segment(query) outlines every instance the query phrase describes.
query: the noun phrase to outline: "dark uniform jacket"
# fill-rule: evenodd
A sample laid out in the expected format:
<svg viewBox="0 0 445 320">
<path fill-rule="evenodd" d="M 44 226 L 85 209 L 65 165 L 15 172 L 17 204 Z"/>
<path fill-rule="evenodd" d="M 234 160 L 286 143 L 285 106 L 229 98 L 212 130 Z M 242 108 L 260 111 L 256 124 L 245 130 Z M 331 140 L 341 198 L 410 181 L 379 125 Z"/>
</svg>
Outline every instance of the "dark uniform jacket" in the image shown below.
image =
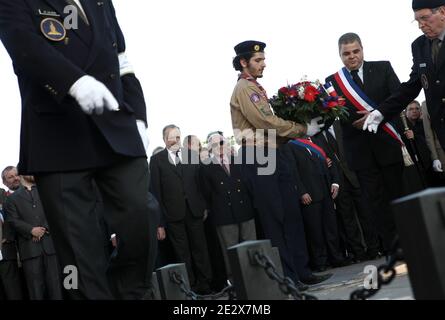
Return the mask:
<svg viewBox="0 0 445 320">
<path fill-rule="evenodd" d="M 49 233 L 50 231 L 37 190 L 37 188 L 33 187 L 31 192 L 29 192 L 23 187 L 22 187 L 8 197 L 5 207 L 7 214 L 7 220 L 17 233 L 19 254 L 21 260 L 24 260 L 41 256 L 43 254 L 51 255 L 55 253 L 53 242 L 51 238 L 50 233 L 46 234 L 42 237 L 40 242 L 33 242 L 31 231 L 34 227 L 45 227 Z"/>
<path fill-rule="evenodd" d="M 368 168 L 372 166 L 376 163 L 381 166 L 385 166 L 404 161 L 403 160 L 400 144 L 380 127 L 376 134 L 354 128 L 351 124 L 361 117 L 356 111 L 355 107 L 347 100 L 347 107 L 351 117 L 346 121 L 342 121 L 343 138 L 345 155 L 350 168 L 353 170 L 360 170 Z M 363 76 L 364 92 L 372 101 L 378 105 L 399 88 L 400 82 L 389 61 L 383 61 L 369 62 L 365 61 L 363 65 Z M 331 82 L 339 95 L 344 96 L 333 75 L 326 78 L 326 82 Z"/>
<path fill-rule="evenodd" d="M 378 109 L 383 114 L 385 118 L 390 119 L 397 116 L 407 105 L 417 97 L 423 87 L 425 94 L 428 110 L 431 120 L 432 129 L 436 132 L 439 141 L 443 149 L 445 149 L 445 46 L 442 45 L 438 55 L 438 60 L 436 65 L 433 64 L 431 56 L 431 41 L 424 36 L 420 36 L 412 44 L 413 65 L 409 80 L 401 85 L 399 90 L 395 91 L 391 97 L 385 101 L 381 103 Z"/>
<path fill-rule="evenodd" d="M 254 218 L 254 212 L 249 194 L 246 187 L 242 181 L 241 176 L 240 166 L 234 163 L 233 158 L 230 165 L 230 175 L 227 174 L 220 164 L 212 161 L 209 165 L 202 165 L 201 170 L 201 186 L 209 211 L 209 217 L 216 226 L 223 225 L 238 224 Z"/>
<path fill-rule="evenodd" d="M 199 172 L 200 164 L 187 163 L 182 158 L 182 164 L 175 165 L 170 161 L 167 149 L 151 157 L 150 164 L 150 190 L 158 201 L 161 207 L 163 216 L 160 223 L 181 221 L 185 218 L 187 207 L 188 206 L 192 214 L 196 218 L 202 218 L 206 207 L 205 201 L 202 195 L 200 185 Z M 184 157 L 187 153 L 184 149 L 181 153 Z"/>
<path fill-rule="evenodd" d="M 136 126 L 136 119 L 146 120 L 146 108 L 140 84 L 134 74 L 127 74 L 120 77 L 120 67 L 118 54 L 125 51 L 124 38 L 117 21 L 111 0 L 93 1 L 82 1 L 82 5 L 90 22 L 89 26 L 79 18 L 78 29 L 66 29 L 66 37 L 61 41 L 52 41 L 44 36 L 41 27 L 43 19 L 55 19 L 62 23 L 67 15 L 64 11 L 67 2 L 63 0 L 0 0 L 0 38 L 12 59 L 15 72 L 18 78 L 22 101 L 22 116 L 20 161 L 18 168 L 21 174 L 30 174 L 44 172 L 82 170 L 110 164 L 120 157 L 116 154 L 134 157 L 145 156 L 145 151 Z M 105 111 L 103 115 L 85 115 L 75 100 L 67 94 L 74 82 L 84 75 L 89 75 L 104 83 L 119 102 L 120 112 Z"/>
</svg>

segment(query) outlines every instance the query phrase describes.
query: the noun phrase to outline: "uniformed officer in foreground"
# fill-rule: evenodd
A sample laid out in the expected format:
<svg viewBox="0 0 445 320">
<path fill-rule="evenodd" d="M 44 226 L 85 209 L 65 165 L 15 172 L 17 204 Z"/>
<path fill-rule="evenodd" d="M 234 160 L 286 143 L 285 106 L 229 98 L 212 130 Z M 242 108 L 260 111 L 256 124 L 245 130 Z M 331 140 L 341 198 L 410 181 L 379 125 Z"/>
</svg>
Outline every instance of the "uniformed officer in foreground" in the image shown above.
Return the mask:
<svg viewBox="0 0 445 320">
<path fill-rule="evenodd" d="M 376 132 L 383 121 L 388 121 L 395 117 L 412 101 L 418 96 L 422 88 L 424 89 L 428 111 L 431 119 L 431 125 L 432 129 L 436 134 L 442 148 L 445 148 L 445 47 L 443 43 L 445 35 L 445 0 L 412 0 L 412 8 L 414 12 L 414 17 L 424 35 L 417 38 L 412 44 L 413 65 L 409 80 L 401 84 L 400 88 L 374 111 L 368 115 L 365 115 L 366 120 L 362 129 Z"/>
<path fill-rule="evenodd" d="M 148 167 L 144 145 L 146 138 L 146 107 L 141 87 L 125 54 L 125 43 L 111 0 L 94 1 L 64 0 L 0 0 L 0 38 L 12 59 L 19 84 L 22 100 L 22 117 L 19 174 L 34 175 L 51 231 L 62 271 L 70 278 L 65 282 L 68 295 L 74 299 L 140 299 L 149 291 L 156 248 L 157 217 L 149 209 Z M 109 264 L 103 248 L 103 236 L 95 215 L 96 198 L 93 182 L 99 187 L 104 203 L 106 218 L 117 235 L 117 253 Z M 76 17 L 79 25 L 67 29 Z M 106 270 L 112 281 L 110 286 L 107 280 Z"/>
<path fill-rule="evenodd" d="M 252 195 L 254 205 L 264 238 L 269 239 L 274 247 L 278 247 L 285 275 L 293 279 L 302 290 L 306 287 L 301 282 L 308 284 L 314 284 L 326 280 L 331 275 L 317 276 L 312 274 L 308 266 L 308 259 L 303 224 L 294 181 L 290 180 L 291 175 L 285 161 L 281 161 L 281 155 L 277 147 L 290 139 L 318 133 L 323 126 L 317 123 L 317 119 L 312 120 L 311 124 L 299 124 L 281 119 L 275 116 L 269 104 L 266 91 L 256 80 L 262 77 L 265 66 L 265 55 L 264 50 L 267 44 L 257 41 L 246 41 L 235 46 L 236 56 L 233 61 L 234 70 L 241 71 L 230 102 L 233 128 L 238 143 L 242 145 L 238 161 L 242 163 L 242 175 Z M 279 137 L 274 139 L 275 134 Z"/>
</svg>

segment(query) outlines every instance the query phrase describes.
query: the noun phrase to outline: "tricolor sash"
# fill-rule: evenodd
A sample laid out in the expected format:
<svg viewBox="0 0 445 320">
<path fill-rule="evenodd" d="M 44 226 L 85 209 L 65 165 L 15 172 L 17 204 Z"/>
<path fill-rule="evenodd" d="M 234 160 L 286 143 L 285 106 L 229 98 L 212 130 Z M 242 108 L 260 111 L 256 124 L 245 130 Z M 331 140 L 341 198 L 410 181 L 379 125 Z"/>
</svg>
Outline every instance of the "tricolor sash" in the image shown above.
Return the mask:
<svg viewBox="0 0 445 320">
<path fill-rule="evenodd" d="M 354 107 L 359 111 L 367 111 L 372 112 L 377 106 L 361 89 L 355 82 L 350 74 L 345 67 L 338 71 L 334 76 L 337 83 L 342 91 L 343 94 Z M 405 146 L 399 134 L 391 124 L 387 122 L 387 123 L 381 125 L 382 129 L 386 132 L 402 146 Z"/>
<path fill-rule="evenodd" d="M 308 149 L 313 153 L 314 153 L 320 158 L 325 161 L 327 160 L 327 156 L 325 152 L 322 148 L 310 141 L 306 139 L 294 139 L 296 140 L 291 140 L 290 143 L 302 148 Z"/>
</svg>

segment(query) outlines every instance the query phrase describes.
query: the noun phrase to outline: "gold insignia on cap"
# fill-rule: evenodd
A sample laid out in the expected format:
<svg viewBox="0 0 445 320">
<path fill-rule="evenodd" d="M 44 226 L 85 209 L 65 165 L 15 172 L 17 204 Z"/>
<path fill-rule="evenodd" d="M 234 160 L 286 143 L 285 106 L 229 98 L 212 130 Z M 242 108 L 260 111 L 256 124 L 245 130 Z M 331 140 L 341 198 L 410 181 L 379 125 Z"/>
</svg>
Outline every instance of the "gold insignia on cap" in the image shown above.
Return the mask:
<svg viewBox="0 0 445 320">
<path fill-rule="evenodd" d="M 63 24 L 58 20 L 54 18 L 47 18 L 43 20 L 42 19 L 41 25 L 40 23 L 41 31 L 46 38 L 52 41 L 56 41 L 56 42 L 64 40 L 66 36 L 66 30 Z"/>
<path fill-rule="evenodd" d="M 259 45 L 255 45 L 254 47 L 254 51 L 260 51 L 260 46 Z"/>
</svg>

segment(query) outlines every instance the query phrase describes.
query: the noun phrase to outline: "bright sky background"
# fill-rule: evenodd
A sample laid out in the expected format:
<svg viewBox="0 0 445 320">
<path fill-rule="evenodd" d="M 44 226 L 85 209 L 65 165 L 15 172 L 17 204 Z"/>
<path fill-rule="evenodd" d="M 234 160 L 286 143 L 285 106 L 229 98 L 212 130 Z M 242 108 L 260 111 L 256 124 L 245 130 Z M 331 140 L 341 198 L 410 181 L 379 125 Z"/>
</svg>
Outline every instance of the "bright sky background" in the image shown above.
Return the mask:
<svg viewBox="0 0 445 320">
<path fill-rule="evenodd" d="M 421 33 L 413 19 L 410 0 L 375 0 L 371 1 L 343 0 L 298 1 L 294 0 L 187 0 L 142 1 L 138 0 L 113 0 L 119 20 L 126 38 L 128 55 L 142 84 L 147 102 L 150 141 L 149 154 L 156 146 L 163 146 L 161 130 L 165 125 L 173 123 L 180 127 L 183 135 L 196 134 L 203 141 L 210 131 L 223 130 L 228 137 L 232 135 L 229 101 L 238 76 L 232 67 L 233 47 L 243 40 L 258 40 L 266 42 L 266 69 L 261 83 L 271 97 L 283 84 L 297 82 L 305 74 L 312 80 L 318 79 L 323 80 L 342 66 L 338 53 L 337 40 L 344 33 L 353 31 L 360 35 L 364 46 L 365 60 L 390 60 L 401 81 L 407 81 L 412 63 L 410 44 Z M 0 136 L 2 141 L 0 151 L 0 171 L 6 166 L 17 164 L 19 151 L 20 99 L 17 83 L 9 57 L 0 45 Z"/>
</svg>

